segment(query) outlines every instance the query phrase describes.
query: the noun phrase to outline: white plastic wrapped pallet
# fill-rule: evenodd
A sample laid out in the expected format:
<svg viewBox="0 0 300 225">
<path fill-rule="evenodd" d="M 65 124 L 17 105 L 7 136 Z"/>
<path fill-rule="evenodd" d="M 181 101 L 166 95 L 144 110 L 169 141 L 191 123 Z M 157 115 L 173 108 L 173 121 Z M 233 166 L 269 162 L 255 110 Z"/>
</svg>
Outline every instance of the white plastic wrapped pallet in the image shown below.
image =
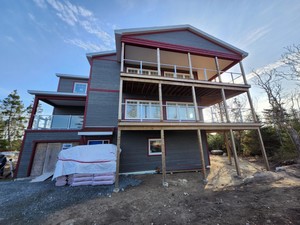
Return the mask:
<svg viewBox="0 0 300 225">
<path fill-rule="evenodd" d="M 53 178 L 54 179 L 61 176 L 75 174 L 93 174 L 116 173 L 116 164 L 117 150 L 116 145 L 110 144 L 100 144 L 98 145 L 81 145 L 77 146 L 61 151 L 58 156 L 58 161 L 57 161 Z"/>
</svg>

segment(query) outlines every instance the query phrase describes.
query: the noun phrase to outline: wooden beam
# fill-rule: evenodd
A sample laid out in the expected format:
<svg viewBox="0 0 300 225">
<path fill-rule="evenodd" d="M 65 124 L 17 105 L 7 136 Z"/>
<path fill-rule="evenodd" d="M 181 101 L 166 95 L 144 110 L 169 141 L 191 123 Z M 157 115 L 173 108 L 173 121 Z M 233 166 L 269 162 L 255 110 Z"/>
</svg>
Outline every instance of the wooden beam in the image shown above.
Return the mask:
<svg viewBox="0 0 300 225">
<path fill-rule="evenodd" d="M 215 56 L 215 62 L 218 75 L 219 82 L 222 83 L 221 74 L 219 66 L 218 58 L 219 57 Z"/>
<path fill-rule="evenodd" d="M 188 60 L 189 66 L 190 78 L 193 79 L 194 79 L 193 71 L 192 64 L 191 55 L 189 51 L 188 53 Z"/>
<path fill-rule="evenodd" d="M 254 108 L 252 100 L 250 94 L 249 90 L 247 90 L 247 95 L 251 110 L 254 121 L 254 122 L 258 122 L 256 114 Z"/>
<path fill-rule="evenodd" d="M 223 88 L 222 87 L 221 92 L 222 98 L 224 106 L 225 112 L 227 123 L 230 123 L 229 115 L 227 106 L 225 92 Z"/>
<path fill-rule="evenodd" d="M 157 48 L 157 65 L 158 75 L 161 76 L 161 72 L 160 57 L 160 48 Z"/>
<path fill-rule="evenodd" d="M 199 113 L 197 101 L 196 97 L 195 88 L 196 87 L 192 86 L 192 93 L 194 106 L 195 110 L 196 119 L 197 123 L 200 119 L 199 120 L 200 116 L 199 118 Z"/>
<path fill-rule="evenodd" d="M 121 77 L 120 81 L 119 92 L 119 101 L 118 116 L 118 120 L 121 121 L 122 117 L 122 100 L 123 96 L 122 98 L 123 92 L 123 81 Z"/>
<path fill-rule="evenodd" d="M 241 176 L 240 168 L 239 165 L 237 153 L 235 143 L 233 131 L 234 130 L 230 129 L 231 141 L 233 152 L 234 159 L 235 163 L 236 171 L 238 176 Z"/>
<path fill-rule="evenodd" d="M 32 129 L 32 127 L 34 120 L 37 110 L 39 103 L 39 99 L 36 95 L 34 99 L 34 104 L 33 104 L 31 113 L 30 118 L 29 120 L 27 129 Z"/>
<path fill-rule="evenodd" d="M 159 85 L 159 98 L 160 112 L 160 121 L 163 121 L 163 109 L 162 94 L 162 84 L 161 83 L 157 84 Z"/>
<path fill-rule="evenodd" d="M 115 183 L 115 187 L 114 192 L 119 192 L 119 174 L 120 160 L 121 146 L 120 148 L 121 142 L 121 131 L 122 130 L 118 129 L 117 134 L 117 153 L 116 166 Z"/>
<path fill-rule="evenodd" d="M 230 146 L 228 142 L 228 136 L 226 132 L 224 132 L 224 139 L 226 147 L 228 159 L 229 160 L 229 164 L 232 165 L 231 151 Z"/>
<path fill-rule="evenodd" d="M 161 154 L 162 158 L 161 156 L 162 162 L 162 182 L 163 186 L 167 187 L 168 185 L 168 183 L 166 181 L 166 163 L 165 146 L 165 140 L 164 131 L 165 130 L 161 129 L 161 148 L 162 156 Z"/>
<path fill-rule="evenodd" d="M 121 72 L 124 72 L 124 52 L 125 46 L 124 42 L 122 42 L 121 57 Z"/>
<path fill-rule="evenodd" d="M 241 72 L 243 79 L 245 85 L 248 85 L 245 73 L 244 68 L 241 60 L 239 63 Z"/>
<path fill-rule="evenodd" d="M 196 130 L 201 128 L 202 129 L 213 131 L 222 131 L 231 129 L 236 130 L 255 130 L 261 126 L 261 124 L 247 124 L 233 123 L 235 124 L 229 123 L 210 123 L 196 122 L 190 123 L 180 122 L 176 123 L 170 122 L 142 122 L 138 121 L 134 122 L 126 122 L 122 121 L 118 123 L 118 127 L 122 129 L 123 130 L 159 130 L 163 128 L 165 130 Z"/>
<path fill-rule="evenodd" d="M 200 154 L 201 163 L 202 167 L 203 180 L 204 182 L 208 181 L 206 179 L 206 168 L 204 156 L 204 151 L 202 141 L 201 134 L 201 130 L 199 129 L 197 129 L 198 142 Z"/>
<path fill-rule="evenodd" d="M 270 168 L 268 160 L 265 149 L 261 133 L 260 128 L 257 129 L 260 143 L 261 149 L 261 150 L 265 163 L 266 168 L 269 172 L 270 170 Z"/>
</svg>

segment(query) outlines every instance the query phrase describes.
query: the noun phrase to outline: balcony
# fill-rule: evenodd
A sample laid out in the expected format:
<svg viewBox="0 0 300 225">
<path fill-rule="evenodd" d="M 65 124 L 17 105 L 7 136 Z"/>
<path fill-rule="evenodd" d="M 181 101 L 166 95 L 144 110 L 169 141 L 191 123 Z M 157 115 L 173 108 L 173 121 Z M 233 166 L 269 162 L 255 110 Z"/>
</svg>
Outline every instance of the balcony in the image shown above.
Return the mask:
<svg viewBox="0 0 300 225">
<path fill-rule="evenodd" d="M 153 62 L 124 59 L 126 67 L 124 72 L 128 74 L 138 75 L 153 76 L 157 76 L 171 78 L 175 79 L 194 80 L 203 81 L 224 83 L 233 84 L 246 84 L 244 79 L 242 73 L 230 71 L 220 71 L 213 69 L 193 67 L 183 66 L 168 64 L 162 64 L 158 65 L 157 63 Z"/>
<path fill-rule="evenodd" d="M 35 115 L 32 127 L 32 129 L 36 130 L 59 129 L 68 129 L 66 130 L 73 129 L 81 129 L 83 124 L 83 115 Z"/>
<path fill-rule="evenodd" d="M 230 120 L 230 123 L 254 123 L 255 121 L 253 118 L 252 112 L 250 108 L 236 108 L 228 107 L 227 112 L 229 121 L 227 121 L 226 113 L 224 107 L 219 107 L 218 105 L 208 106 L 198 106 L 197 111 L 192 103 L 168 103 L 162 106 L 162 122 L 161 119 L 161 110 L 159 102 L 153 101 L 128 101 L 122 104 L 122 122 L 161 122 L 184 123 L 189 122 L 196 123 L 194 122 L 205 123 L 228 123 Z M 199 116 L 199 120 L 197 120 L 196 112 Z"/>
</svg>

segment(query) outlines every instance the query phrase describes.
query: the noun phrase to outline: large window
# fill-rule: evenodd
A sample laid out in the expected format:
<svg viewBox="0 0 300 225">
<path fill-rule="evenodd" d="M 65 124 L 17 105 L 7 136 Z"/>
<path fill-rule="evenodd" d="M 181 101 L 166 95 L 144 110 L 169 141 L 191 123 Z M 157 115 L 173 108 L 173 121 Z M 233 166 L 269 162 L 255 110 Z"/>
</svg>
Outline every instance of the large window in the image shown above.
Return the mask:
<svg viewBox="0 0 300 225">
<path fill-rule="evenodd" d="M 161 149 L 161 139 L 148 139 L 148 155 L 152 156 L 153 155 L 160 155 L 162 154 Z"/>
<path fill-rule="evenodd" d="M 189 103 L 173 103 L 168 102 L 166 108 L 167 106 L 167 120 L 195 120 L 195 109 L 193 104 Z"/>
<path fill-rule="evenodd" d="M 84 94 L 86 94 L 87 88 L 87 83 L 85 83 L 75 82 L 74 85 L 73 93 Z"/>
<path fill-rule="evenodd" d="M 146 101 L 130 100 L 126 100 L 125 119 L 148 119 L 152 120 L 151 119 L 155 120 L 160 119 L 160 111 L 159 102 L 153 101 Z"/>
</svg>

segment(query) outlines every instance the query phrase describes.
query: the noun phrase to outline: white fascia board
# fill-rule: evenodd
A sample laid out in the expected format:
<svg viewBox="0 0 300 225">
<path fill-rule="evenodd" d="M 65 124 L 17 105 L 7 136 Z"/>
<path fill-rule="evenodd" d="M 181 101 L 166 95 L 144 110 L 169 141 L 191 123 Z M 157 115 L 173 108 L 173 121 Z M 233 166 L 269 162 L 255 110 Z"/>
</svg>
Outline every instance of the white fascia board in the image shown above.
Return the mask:
<svg viewBox="0 0 300 225">
<path fill-rule="evenodd" d="M 78 135 L 85 136 L 109 136 L 113 134 L 113 132 L 111 131 L 107 132 L 78 132 Z"/>
<path fill-rule="evenodd" d="M 87 80 L 90 78 L 88 76 L 80 75 L 76 75 L 66 74 L 56 73 L 57 78 L 58 77 L 69 78 L 81 79 L 85 79 Z"/>
<path fill-rule="evenodd" d="M 86 94 L 71 93 L 67 92 L 62 92 L 46 91 L 30 90 L 28 90 L 28 93 L 34 95 L 45 95 L 58 96 L 62 96 L 79 97 L 86 97 Z"/>
</svg>

